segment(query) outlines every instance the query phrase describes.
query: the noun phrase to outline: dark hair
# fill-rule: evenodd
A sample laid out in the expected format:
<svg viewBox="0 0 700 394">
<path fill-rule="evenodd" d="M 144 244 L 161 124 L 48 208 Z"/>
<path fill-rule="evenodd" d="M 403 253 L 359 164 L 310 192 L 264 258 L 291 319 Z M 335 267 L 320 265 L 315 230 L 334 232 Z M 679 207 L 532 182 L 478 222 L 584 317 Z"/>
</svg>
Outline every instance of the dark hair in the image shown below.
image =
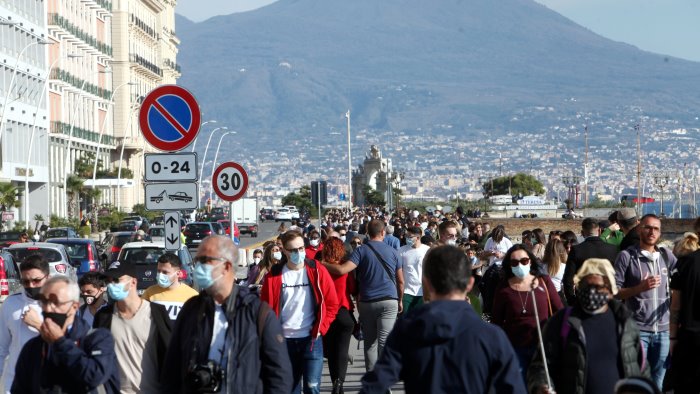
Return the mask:
<svg viewBox="0 0 700 394">
<path fill-rule="evenodd" d="M 303 238 L 302 234 L 299 232 L 294 230 L 290 230 L 281 235 L 281 240 L 284 247 L 288 242 L 297 238 Z"/>
<path fill-rule="evenodd" d="M 78 282 L 79 287 L 85 286 L 87 285 L 91 285 L 96 288 L 102 288 L 107 286 L 107 277 L 101 273 L 92 271 L 94 272 L 88 272 L 82 275 Z"/>
<path fill-rule="evenodd" d="M 380 235 L 382 231 L 383 231 L 385 227 L 385 223 L 383 221 L 376 219 L 372 219 L 368 224 L 367 228 L 368 234 L 370 238 L 374 238 Z"/>
<path fill-rule="evenodd" d="M 700 217 L 699 217 L 694 221 L 693 228 L 696 233 L 700 233 Z"/>
<path fill-rule="evenodd" d="M 322 256 L 322 260 L 327 263 L 335 264 L 339 264 L 345 255 L 345 250 L 343 241 L 338 238 L 334 237 L 330 237 L 323 242 Z"/>
<path fill-rule="evenodd" d="M 584 235 L 589 236 L 593 234 L 594 230 L 599 228 L 599 224 L 598 223 L 595 219 L 591 218 L 585 218 L 582 222 L 581 227 L 582 225 L 582 231 Z"/>
<path fill-rule="evenodd" d="M 47 259 L 42 255 L 38 254 L 34 254 L 25 258 L 23 262 L 20 265 L 20 271 L 23 272 L 33 269 L 39 270 L 45 275 L 49 275 L 49 264 Z"/>
<path fill-rule="evenodd" d="M 175 268 L 179 268 L 178 269 L 182 268 L 182 264 L 180 259 L 176 254 L 170 253 L 165 253 L 158 258 L 157 263 L 164 264 L 168 263 L 169 264 Z"/>
<path fill-rule="evenodd" d="M 530 274 L 537 276 L 537 267 L 536 269 L 537 260 L 533 253 L 527 249 L 524 245 L 520 244 L 514 244 L 506 253 L 502 261 L 502 270 L 504 274 L 504 278 L 506 281 L 511 278 L 515 276 L 510 268 L 510 262 L 512 253 L 516 251 L 521 250 L 526 252 L 530 260 Z"/>
<path fill-rule="evenodd" d="M 505 229 L 503 225 L 499 225 L 495 227 L 491 233 L 491 238 L 492 238 L 494 242 L 500 243 L 505 236 Z"/>
<path fill-rule="evenodd" d="M 411 234 L 416 236 L 421 237 L 422 235 L 422 229 L 419 227 L 413 226 L 409 226 L 406 231 Z"/>
<path fill-rule="evenodd" d="M 532 236 L 533 232 L 530 230 L 523 230 L 521 234 L 523 240 L 525 240 L 526 237 L 529 238 Z"/>
<path fill-rule="evenodd" d="M 546 244 L 547 240 L 544 231 L 540 228 L 535 228 L 532 232 L 534 236 L 536 239 L 537 243 L 542 244 Z"/>
<path fill-rule="evenodd" d="M 578 244 L 578 239 L 576 235 L 573 231 L 568 230 L 564 232 L 563 232 L 560 237 L 565 244 L 565 246 L 573 246 Z"/>
<path fill-rule="evenodd" d="M 614 211 L 608 216 L 608 220 L 611 224 L 615 223 L 618 223 L 618 211 Z"/>
<path fill-rule="evenodd" d="M 661 220 L 657 215 L 652 213 L 648 213 L 641 217 L 640 222 L 641 222 L 648 218 L 652 218 L 657 220 Z"/>
<path fill-rule="evenodd" d="M 253 255 L 257 254 L 261 254 L 264 252 L 260 249 L 256 249 L 253 251 Z"/>
<path fill-rule="evenodd" d="M 457 247 L 449 245 L 443 245 L 430 249 L 427 253 L 424 259 L 423 266 L 423 277 L 430 283 L 437 294 L 444 295 L 457 291 L 463 292 L 466 291 L 471 275 L 471 264 L 467 258 L 465 253 Z"/>
<path fill-rule="evenodd" d="M 442 234 L 446 232 L 448 228 L 453 228 L 457 229 L 457 225 L 454 221 L 448 220 L 444 220 L 438 227 L 438 234 Z"/>
<path fill-rule="evenodd" d="M 428 235 L 423 235 L 421 238 L 421 243 L 427 245 L 427 246 L 431 246 L 435 241 L 435 240 L 432 236 Z"/>
</svg>

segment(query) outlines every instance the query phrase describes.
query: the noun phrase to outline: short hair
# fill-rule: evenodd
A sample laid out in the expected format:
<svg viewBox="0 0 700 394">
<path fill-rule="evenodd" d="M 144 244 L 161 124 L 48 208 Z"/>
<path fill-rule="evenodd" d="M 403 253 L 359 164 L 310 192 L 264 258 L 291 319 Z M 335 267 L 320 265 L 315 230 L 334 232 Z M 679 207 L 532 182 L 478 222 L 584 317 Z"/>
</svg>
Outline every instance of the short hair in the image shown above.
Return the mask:
<svg viewBox="0 0 700 394">
<path fill-rule="evenodd" d="M 617 224 L 618 222 L 618 212 L 620 211 L 613 211 L 608 217 L 608 221 L 612 224 Z"/>
<path fill-rule="evenodd" d="M 176 254 L 172 253 L 165 253 L 157 259 L 157 263 L 162 264 L 169 264 L 174 267 L 180 269 L 182 268 L 182 263 L 180 259 Z"/>
<path fill-rule="evenodd" d="M 655 219 L 660 221 L 661 220 L 657 215 L 652 213 L 648 213 L 641 217 L 640 222 L 644 221 L 646 219 L 650 218 Z"/>
<path fill-rule="evenodd" d="M 368 227 L 367 228 L 369 237 L 372 238 L 378 237 L 385 228 L 385 224 L 382 220 L 374 219 L 368 223 Z"/>
<path fill-rule="evenodd" d="M 422 236 L 422 229 L 419 227 L 413 226 L 411 226 L 407 228 L 407 233 L 420 237 Z"/>
<path fill-rule="evenodd" d="M 591 218 L 585 218 L 582 222 L 581 227 L 582 225 L 582 231 L 585 235 L 589 235 L 593 234 L 594 230 L 599 228 L 599 224 L 598 223 L 595 219 Z"/>
<path fill-rule="evenodd" d="M 292 230 L 290 230 L 281 235 L 281 240 L 283 245 L 286 245 L 288 242 L 293 240 L 297 238 L 303 238 L 302 234 L 300 232 Z"/>
<path fill-rule="evenodd" d="M 429 282 L 437 294 L 444 295 L 457 291 L 463 292 L 467 289 L 471 275 L 471 264 L 464 252 L 457 247 L 450 245 L 443 245 L 430 249 L 427 253 L 424 259 L 423 266 L 423 275 Z"/>
<path fill-rule="evenodd" d="M 427 245 L 427 246 L 431 246 L 435 241 L 435 240 L 432 236 L 428 235 L 423 235 L 421 238 L 421 243 Z"/>
<path fill-rule="evenodd" d="M 216 242 L 222 258 L 230 262 L 235 269 L 238 259 L 238 250 L 232 239 L 228 236 L 220 235 L 213 235 L 205 238 L 205 242 Z"/>
<path fill-rule="evenodd" d="M 45 275 L 49 275 L 49 264 L 47 259 L 43 255 L 39 254 L 32 254 L 24 259 L 24 260 L 20 265 L 20 272 L 25 272 L 32 269 L 36 269 L 40 271 Z"/>
<path fill-rule="evenodd" d="M 457 224 L 452 221 L 447 220 L 449 221 L 443 221 L 438 227 L 438 233 L 441 234 L 445 233 L 449 228 L 453 228 L 457 229 Z"/>
<path fill-rule="evenodd" d="M 258 254 L 263 254 L 263 251 L 260 249 L 256 249 L 253 251 L 253 255 Z"/>
<path fill-rule="evenodd" d="M 505 236 L 506 236 L 505 229 L 503 225 L 497 225 L 493 230 L 490 237 L 492 238 L 494 242 L 500 243 Z"/>
<path fill-rule="evenodd" d="M 82 275 L 78 282 L 79 288 L 87 285 L 91 285 L 96 288 L 102 288 L 107 286 L 107 277 L 101 273 L 93 271 L 92 272 L 88 272 Z"/>
<path fill-rule="evenodd" d="M 387 225 L 385 228 L 386 233 L 389 234 L 393 234 L 394 232 L 394 226 L 391 225 Z"/>
<path fill-rule="evenodd" d="M 54 284 L 59 283 L 65 283 L 67 287 L 68 291 L 69 298 L 71 301 L 78 302 L 80 301 L 80 289 L 77 282 L 71 278 L 67 276 L 63 275 L 56 275 L 48 279 L 42 287 L 43 290 Z"/>
</svg>

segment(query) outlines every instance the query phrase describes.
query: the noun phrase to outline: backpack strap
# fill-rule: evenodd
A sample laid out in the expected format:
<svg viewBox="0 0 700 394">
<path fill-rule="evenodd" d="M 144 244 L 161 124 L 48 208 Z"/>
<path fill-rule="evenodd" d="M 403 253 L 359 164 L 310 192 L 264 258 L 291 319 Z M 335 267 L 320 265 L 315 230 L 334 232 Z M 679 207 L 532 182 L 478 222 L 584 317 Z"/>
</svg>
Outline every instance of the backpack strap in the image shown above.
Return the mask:
<svg viewBox="0 0 700 394">
<path fill-rule="evenodd" d="M 271 311 L 271 308 L 267 302 L 261 300 L 258 312 L 257 323 L 257 331 L 259 340 L 261 340 L 266 320 L 268 315 Z"/>
<path fill-rule="evenodd" d="M 562 351 L 564 350 L 571 328 L 571 325 L 568 320 L 572 312 L 573 307 L 569 306 L 565 308 L 565 309 L 561 326 L 560 332 Z"/>
</svg>

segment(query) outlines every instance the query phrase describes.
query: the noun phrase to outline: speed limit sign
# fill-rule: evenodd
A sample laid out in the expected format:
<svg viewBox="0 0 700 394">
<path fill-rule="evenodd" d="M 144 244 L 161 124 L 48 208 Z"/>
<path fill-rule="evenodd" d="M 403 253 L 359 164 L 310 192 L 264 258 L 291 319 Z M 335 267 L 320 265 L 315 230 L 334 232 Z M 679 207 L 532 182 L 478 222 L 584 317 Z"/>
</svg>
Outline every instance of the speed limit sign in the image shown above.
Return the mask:
<svg viewBox="0 0 700 394">
<path fill-rule="evenodd" d="M 247 190 L 248 186 L 248 176 L 246 172 L 240 164 L 233 162 L 226 162 L 217 167 L 213 175 L 213 188 L 215 193 L 224 201 L 233 202 L 243 197 Z"/>
</svg>

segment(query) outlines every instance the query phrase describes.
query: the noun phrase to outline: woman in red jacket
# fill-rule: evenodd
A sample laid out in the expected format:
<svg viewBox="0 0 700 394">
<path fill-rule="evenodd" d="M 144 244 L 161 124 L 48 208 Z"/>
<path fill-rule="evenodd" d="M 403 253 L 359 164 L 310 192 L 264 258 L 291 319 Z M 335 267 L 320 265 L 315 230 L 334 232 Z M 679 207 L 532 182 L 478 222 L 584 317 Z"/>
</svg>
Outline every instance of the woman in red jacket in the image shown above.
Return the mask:
<svg viewBox="0 0 700 394">
<path fill-rule="evenodd" d="M 354 277 L 349 274 L 338 275 L 331 274 L 336 290 L 340 308 L 335 319 L 323 339 L 327 355 L 329 372 L 333 386 L 333 394 L 343 393 L 343 385 L 346 375 L 350 340 L 354 326 L 354 320 L 352 316 L 353 305 L 349 295 L 354 292 Z M 335 264 L 341 264 L 345 253 L 344 243 L 339 238 L 330 237 L 323 242 L 322 263 Z"/>
</svg>

